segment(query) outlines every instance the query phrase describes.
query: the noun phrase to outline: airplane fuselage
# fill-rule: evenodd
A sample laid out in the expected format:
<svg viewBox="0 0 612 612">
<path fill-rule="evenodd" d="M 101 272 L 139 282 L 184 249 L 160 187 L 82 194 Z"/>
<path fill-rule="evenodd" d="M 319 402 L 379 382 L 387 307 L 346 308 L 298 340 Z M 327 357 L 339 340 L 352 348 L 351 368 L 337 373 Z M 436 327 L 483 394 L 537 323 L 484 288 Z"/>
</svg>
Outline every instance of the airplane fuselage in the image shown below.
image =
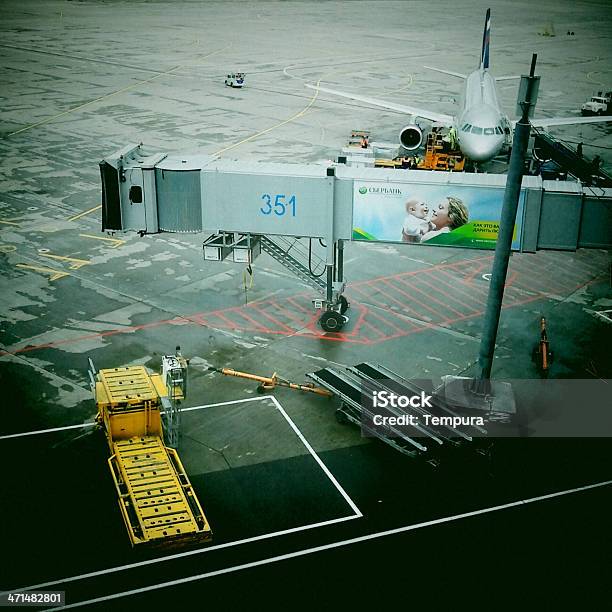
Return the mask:
<svg viewBox="0 0 612 612">
<path fill-rule="evenodd" d="M 499 153 L 509 132 L 509 122 L 507 116 L 501 110 L 496 90 L 495 80 L 486 69 L 480 68 L 470 74 L 465 80 L 459 111 L 455 119 L 455 127 L 460 148 L 464 155 L 473 161 L 480 162 L 489 160 Z"/>
</svg>

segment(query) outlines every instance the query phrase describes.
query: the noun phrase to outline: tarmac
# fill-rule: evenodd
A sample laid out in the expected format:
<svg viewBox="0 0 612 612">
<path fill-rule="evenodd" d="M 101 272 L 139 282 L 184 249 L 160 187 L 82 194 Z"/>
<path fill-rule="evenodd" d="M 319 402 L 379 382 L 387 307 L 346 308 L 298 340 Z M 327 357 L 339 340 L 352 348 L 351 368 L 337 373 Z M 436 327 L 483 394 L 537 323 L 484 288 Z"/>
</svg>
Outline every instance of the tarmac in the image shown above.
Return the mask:
<svg viewBox="0 0 612 612">
<path fill-rule="evenodd" d="M 552 602 L 568 593 L 609 595 L 609 509 L 612 499 L 609 430 L 597 438 L 499 439 L 486 454 L 463 449 L 437 467 L 414 461 L 336 421 L 334 400 L 282 389 L 260 396 L 252 383 L 208 371 L 224 367 L 302 382 L 308 372 L 367 361 L 381 364 L 407 378 L 439 380 L 446 375 L 474 376 L 493 253 L 426 246 L 347 243 L 344 253 L 350 320 L 340 334 L 327 334 L 318 326 L 312 291 L 263 253 L 255 262 L 252 286 L 240 264 L 203 262 L 200 234 L 135 235 L 101 233 L 99 160 L 127 144 L 142 142 L 158 151 L 190 151 L 252 161 L 323 163 L 336 157 L 352 129 L 369 129 L 374 140 L 394 141 L 406 117 L 305 89 L 307 81 L 451 113 L 458 88 L 454 79 L 422 68 L 424 63 L 464 73 L 477 62 L 485 3 L 469 0 L 461 4 L 412 2 L 4 2 L 0 41 L 2 108 L 0 112 L 0 380 L 5 393 L 0 433 L 4 478 L 0 518 L 3 545 L 1 591 L 30 586 L 66 592 L 66 604 L 101 609 L 161 609 L 219 604 L 231 609 L 263 605 L 276 610 L 339 594 L 345 605 L 362 605 L 368 596 L 393 605 L 428 591 L 431 598 L 465 587 L 475 607 L 487 593 L 488 609 L 521 579 Z M 178 344 L 191 363 L 179 453 L 214 531 L 214 545 L 203 550 L 142 552 L 130 549 L 107 465 L 107 447 L 102 433 L 92 426 L 96 412 L 87 377 L 87 357 L 99 368 L 144 364 L 154 372 Z M 601 313 L 612 308 L 609 253 L 597 250 L 512 255 L 492 376 L 501 379 L 535 379 L 540 376 L 530 356 L 544 315 L 555 356 L 548 379 L 588 379 L 602 391 L 612 378 L 612 326 Z M 572 115 L 596 89 L 611 89 L 611 9 L 607 2 L 492 3 L 491 65 L 496 75 L 525 73 L 535 51 L 542 80 L 536 115 Z M 585 156 L 599 155 L 609 171 L 612 125 L 550 129 L 559 139 L 584 144 Z M 506 110 L 514 109 L 517 84 L 499 83 Z M 245 89 L 224 87 L 226 73 L 246 71 Z"/>
</svg>

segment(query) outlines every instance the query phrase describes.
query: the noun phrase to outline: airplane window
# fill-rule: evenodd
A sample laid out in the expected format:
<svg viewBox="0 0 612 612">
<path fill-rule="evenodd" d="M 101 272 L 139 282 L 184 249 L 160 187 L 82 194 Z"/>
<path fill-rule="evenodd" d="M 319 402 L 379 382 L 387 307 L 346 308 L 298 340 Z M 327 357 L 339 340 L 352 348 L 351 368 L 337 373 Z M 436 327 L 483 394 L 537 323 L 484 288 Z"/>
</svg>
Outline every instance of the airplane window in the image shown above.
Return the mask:
<svg viewBox="0 0 612 612">
<path fill-rule="evenodd" d="M 481 127 L 473 126 L 472 125 L 471 132 L 477 134 L 481 134 L 483 133 L 483 129 Z"/>
<path fill-rule="evenodd" d="M 503 134 L 503 133 L 502 129 L 498 126 L 496 126 L 495 129 L 495 133 L 498 134 Z"/>
<path fill-rule="evenodd" d="M 484 128 L 484 134 L 487 135 L 494 135 L 494 128 Z"/>
<path fill-rule="evenodd" d="M 462 127 L 462 131 L 469 131 L 469 130 L 471 126 L 469 123 L 465 123 Z"/>
</svg>

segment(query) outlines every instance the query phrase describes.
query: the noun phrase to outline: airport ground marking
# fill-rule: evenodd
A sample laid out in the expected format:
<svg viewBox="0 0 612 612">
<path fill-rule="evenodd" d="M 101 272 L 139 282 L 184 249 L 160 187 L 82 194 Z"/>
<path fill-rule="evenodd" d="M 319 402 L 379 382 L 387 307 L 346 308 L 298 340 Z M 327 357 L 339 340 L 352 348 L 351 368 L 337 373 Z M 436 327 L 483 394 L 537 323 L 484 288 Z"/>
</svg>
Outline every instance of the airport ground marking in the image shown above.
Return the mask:
<svg viewBox="0 0 612 612">
<path fill-rule="evenodd" d="M 4 224 L 8 225 L 15 226 L 19 227 L 19 223 L 13 221 L 7 220 L 0 220 L 0 224 Z"/>
<path fill-rule="evenodd" d="M 338 482 L 333 475 L 318 456 L 317 454 L 290 417 L 285 411 L 278 400 L 274 396 L 270 396 L 270 398 L 275 405 L 278 411 L 281 413 L 302 443 L 307 449 L 318 464 L 354 512 L 354 513 L 360 517 L 364 516 L 359 509 Z"/>
<path fill-rule="evenodd" d="M 56 255 L 49 253 L 43 253 L 39 252 L 40 256 L 64 262 L 70 262 L 69 268 L 73 270 L 77 270 L 86 265 L 89 265 L 91 262 L 87 260 L 65 256 Z"/>
<path fill-rule="evenodd" d="M 8 134 L 8 136 L 13 136 L 36 127 L 46 124 L 69 114 L 87 107 L 91 105 L 139 86 L 145 84 L 171 73 L 181 67 L 178 65 L 170 69 L 147 79 L 136 82 L 111 93 L 101 96 L 83 104 L 74 107 L 62 112 L 46 118 L 15 131 Z"/>
<path fill-rule="evenodd" d="M 159 73 L 147 79 L 142 80 L 105 95 L 96 98 L 88 102 L 79 105 L 62 112 L 46 118 L 17 130 L 8 134 L 8 136 L 13 136 L 28 130 L 53 121 L 74 112 L 139 86 L 153 81 L 164 76 L 170 75 L 185 65 L 177 65 L 167 70 Z M 231 44 L 211 52 L 199 58 L 201 60 L 221 52 L 228 48 Z"/>
<path fill-rule="evenodd" d="M 612 480 L 592 484 L 490 507 L 432 520 L 356 537 L 268 558 L 187 577 L 108 595 L 67 605 L 60 609 L 66 609 L 79 607 L 140 594 L 165 588 L 172 587 L 222 575 L 314 554 L 399 534 L 486 514 L 518 507 L 563 496 L 611 485 Z"/>
<path fill-rule="evenodd" d="M 55 270 L 55 269 L 19 263 L 20 264 L 16 264 L 16 267 L 24 269 L 28 269 L 50 275 L 49 276 L 49 281 L 54 281 L 62 278 L 66 276 L 70 276 L 70 273 Z"/>
<path fill-rule="evenodd" d="M 82 217 L 98 210 L 102 208 L 101 204 L 88 210 L 80 213 L 76 215 L 69 218 L 68 221 L 74 221 Z"/>
<path fill-rule="evenodd" d="M 178 315 L 170 319 L 163 319 L 148 323 L 88 334 L 75 338 L 69 338 L 36 345 L 27 345 L 12 350 L 0 349 L 0 355 L 13 355 L 72 344 L 81 341 L 102 338 L 170 324 L 189 324 L 204 325 L 214 329 L 236 328 L 237 323 L 228 318 L 224 326 L 214 319 L 244 308 L 244 306 L 234 306 L 227 308 L 188 315 Z M 353 337 L 343 332 L 334 334 L 321 332 L 315 327 L 319 316 L 315 310 L 306 326 L 307 333 L 297 330 L 296 334 L 312 339 L 339 342 L 348 342 L 369 345 L 399 337 L 403 337 L 426 330 L 440 328 L 440 324 L 448 325 L 481 315 L 483 311 L 475 311 L 465 315 L 435 322 L 422 320 L 419 328 L 402 329 L 400 333 L 386 334 L 380 333 L 381 338 Z M 433 265 L 423 269 L 356 282 L 351 285 L 350 292 L 357 291 L 363 294 L 365 300 L 372 299 L 366 290 L 382 281 L 391 280 L 406 279 L 422 273 L 443 271 L 465 265 L 466 259 L 457 262 Z M 548 293 L 538 290 L 535 294 L 519 298 L 513 297 L 510 303 L 506 297 L 502 309 L 512 308 L 542 299 L 548 298 Z M 286 298 L 294 306 L 298 305 L 292 298 L 311 296 L 306 293 L 300 293 Z M 266 329 L 264 333 L 275 335 L 288 335 L 286 331 Z M 579 286 L 586 286 L 598 280 L 598 275 Z M 397 326 L 385 319 L 386 323 L 398 331 Z M 394 316 L 405 317 L 403 313 L 394 313 Z M 262 298 L 258 303 L 265 303 L 267 298 Z M 521 273 L 521 283 L 526 275 Z M 479 258 L 467 260 L 477 262 Z M 470 286 L 478 289 L 476 284 Z M 369 313 L 375 313 L 370 308 Z"/>
<path fill-rule="evenodd" d="M 87 422 L 82 424 L 53 428 L 41 430 L 35 430 L 27 432 L 22 432 L 0 436 L 0 440 L 22 437 L 44 434 L 74 429 L 90 427 L 96 425 L 96 422 Z"/>
<path fill-rule="evenodd" d="M 34 430 L 1 436 L 0 435 L 0 440 L 12 438 L 22 437 L 43 434 L 69 430 L 97 425 L 95 421 L 79 424 L 59 427 L 41 430 Z M 239 400 L 234 400 L 186 408 L 182 408 L 180 412 L 186 412 L 206 408 L 210 408 L 214 407 L 260 400 L 269 398 L 266 397 L 256 397 Z"/>
<path fill-rule="evenodd" d="M 287 119 L 272 126 L 258 132 L 238 142 L 223 148 L 213 153 L 212 154 L 214 157 L 250 141 L 273 130 L 289 123 L 305 115 L 315 103 L 319 92 L 315 88 L 315 92 L 308 104 L 305 108 Z M 318 79 L 316 87 L 319 86 L 321 79 Z"/>
<path fill-rule="evenodd" d="M 181 412 L 193 411 L 228 405 L 260 401 L 267 401 L 272 403 L 274 407 L 284 418 L 322 470 L 351 508 L 354 513 L 350 515 L 318 522 L 229 542 L 133 563 L 104 569 L 30 586 L 14 589 L 10 592 L 17 592 L 28 591 L 58 584 L 68 583 L 136 568 L 227 548 L 282 536 L 361 518 L 363 514 L 344 490 L 307 441 L 301 432 L 282 407 L 279 401 L 272 396 L 259 396 L 184 408 Z M 81 425 L 74 425 L 44 430 L 37 430 L 2 436 L 0 440 L 54 432 L 93 426 L 96 422 L 89 422 Z"/>
<path fill-rule="evenodd" d="M 127 242 L 124 240 L 110 237 L 98 236 L 87 234 L 79 234 L 80 238 L 81 237 L 110 242 L 114 244 L 109 248 L 117 248 Z"/>
</svg>

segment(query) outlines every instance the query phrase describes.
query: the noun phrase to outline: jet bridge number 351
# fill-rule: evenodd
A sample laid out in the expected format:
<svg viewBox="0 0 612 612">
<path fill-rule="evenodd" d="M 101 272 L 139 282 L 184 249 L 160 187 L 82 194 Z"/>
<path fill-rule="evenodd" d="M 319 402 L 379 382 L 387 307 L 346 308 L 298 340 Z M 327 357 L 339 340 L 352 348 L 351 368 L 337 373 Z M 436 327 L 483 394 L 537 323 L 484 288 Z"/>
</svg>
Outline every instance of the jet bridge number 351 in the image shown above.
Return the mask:
<svg viewBox="0 0 612 612">
<path fill-rule="evenodd" d="M 290 215 L 295 218 L 296 214 L 296 195 L 287 196 L 284 194 L 280 194 L 272 195 L 265 193 L 261 197 L 265 204 L 259 209 L 262 215 L 269 215 L 273 213 L 278 216 L 284 216 L 290 209 Z"/>
</svg>

